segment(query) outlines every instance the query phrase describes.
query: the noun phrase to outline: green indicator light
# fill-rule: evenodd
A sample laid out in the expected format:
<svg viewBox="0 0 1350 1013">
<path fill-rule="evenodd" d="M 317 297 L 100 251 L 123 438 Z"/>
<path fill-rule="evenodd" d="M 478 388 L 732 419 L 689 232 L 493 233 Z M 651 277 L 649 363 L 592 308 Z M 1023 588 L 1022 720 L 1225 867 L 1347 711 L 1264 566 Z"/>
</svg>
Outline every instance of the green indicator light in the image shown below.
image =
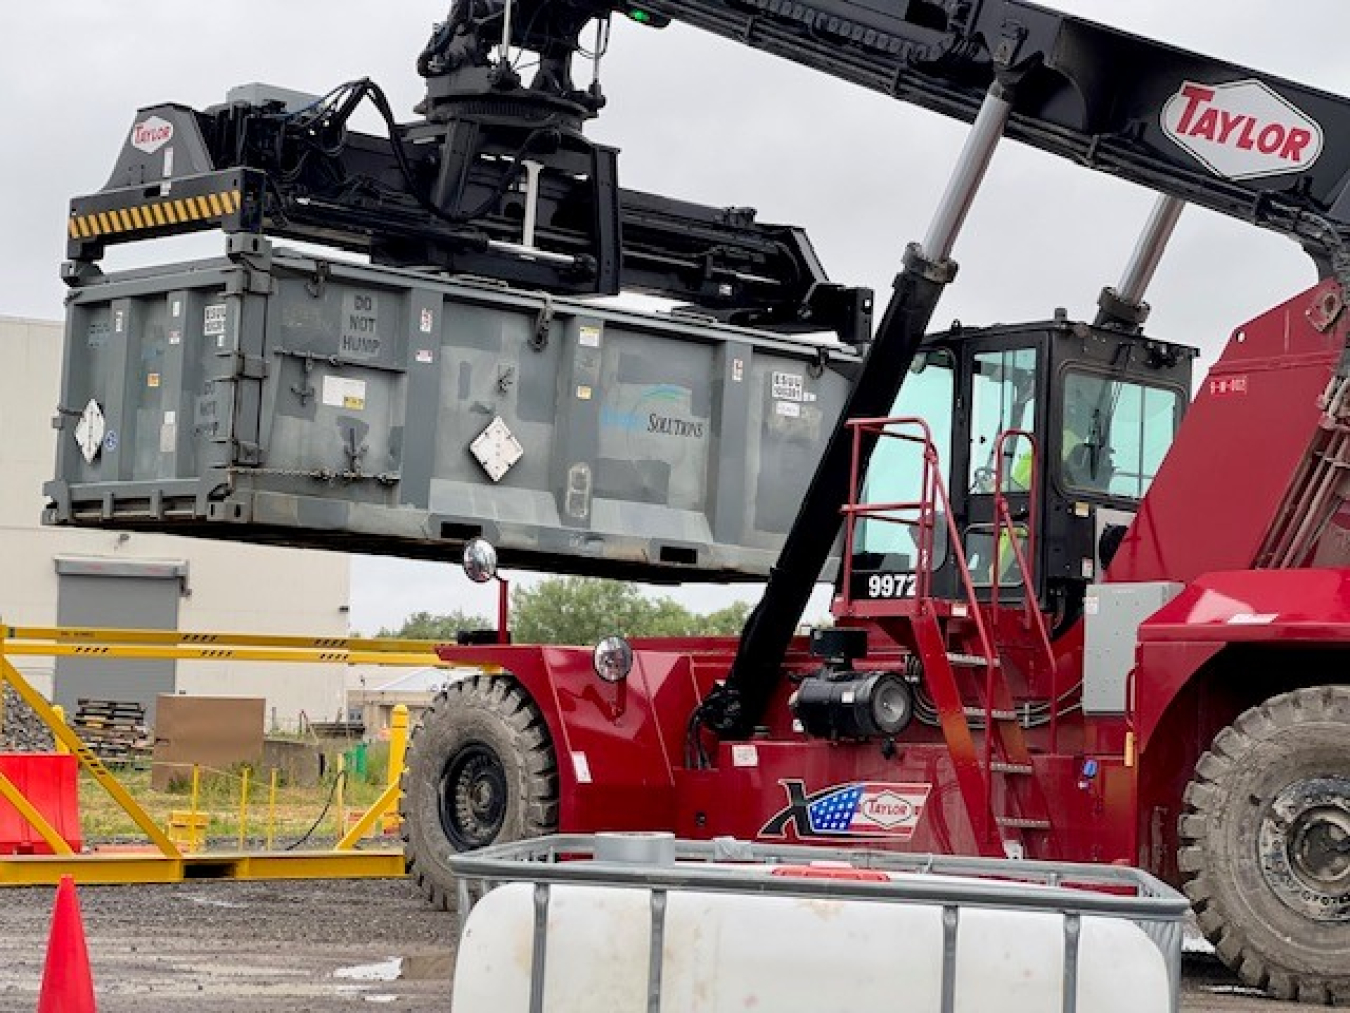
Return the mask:
<svg viewBox="0 0 1350 1013">
<path fill-rule="evenodd" d="M 627 7 L 624 15 L 636 23 L 659 29 L 668 26 L 671 20 L 668 16 L 661 14 L 656 14 L 638 7 Z"/>
</svg>

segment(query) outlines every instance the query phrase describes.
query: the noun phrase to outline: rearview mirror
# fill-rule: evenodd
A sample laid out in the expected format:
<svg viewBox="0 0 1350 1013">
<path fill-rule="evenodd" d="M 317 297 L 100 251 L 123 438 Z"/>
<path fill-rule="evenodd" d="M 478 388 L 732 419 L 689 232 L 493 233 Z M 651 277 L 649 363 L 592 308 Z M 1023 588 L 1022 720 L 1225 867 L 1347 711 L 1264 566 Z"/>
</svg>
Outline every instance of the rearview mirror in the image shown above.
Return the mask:
<svg viewBox="0 0 1350 1013">
<path fill-rule="evenodd" d="M 497 556 L 494 546 L 485 539 L 476 537 L 466 543 L 463 552 L 463 570 L 471 581 L 481 584 L 493 579 L 497 572 Z"/>
</svg>

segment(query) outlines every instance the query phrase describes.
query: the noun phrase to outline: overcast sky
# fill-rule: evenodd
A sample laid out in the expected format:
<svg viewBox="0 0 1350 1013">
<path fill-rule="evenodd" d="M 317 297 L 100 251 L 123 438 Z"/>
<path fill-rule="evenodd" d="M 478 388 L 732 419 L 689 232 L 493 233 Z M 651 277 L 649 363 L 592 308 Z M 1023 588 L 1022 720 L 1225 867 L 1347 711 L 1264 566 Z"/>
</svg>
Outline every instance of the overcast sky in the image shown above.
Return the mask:
<svg viewBox="0 0 1350 1013">
<path fill-rule="evenodd" d="M 62 287 L 59 281 L 67 200 L 103 185 L 137 107 L 170 100 L 200 107 L 219 101 L 231 85 L 259 80 L 319 94 L 348 79 L 368 75 L 383 84 L 400 116 L 409 118 L 422 89 L 412 64 L 446 0 L 237 0 L 225 5 L 166 0 L 0 1 L 0 315 L 60 320 Z M 805 225 L 832 277 L 887 293 L 905 241 L 922 237 L 966 127 L 679 26 L 660 31 L 619 23 L 601 74 L 610 105 L 591 129 L 594 137 L 620 147 L 623 185 L 709 204 L 756 206 L 762 220 Z M 1091 318 L 1100 286 L 1115 283 L 1153 200 L 1150 193 L 1010 143 L 1001 147 L 954 255 L 962 267 L 935 319 L 983 323 L 1047 317 L 1057 305 Z M 1054 6 L 1144 35 L 1350 96 L 1350 65 L 1343 53 L 1350 12 L 1343 0 L 1065 0 Z M 1286 240 L 1194 208 L 1187 209 L 1150 294 L 1153 333 L 1212 351 L 1234 327 L 1313 281 L 1311 263 Z M 359 558 L 353 568 L 352 625 L 368 633 L 420 608 L 439 613 L 458 607 L 492 614 L 492 590 L 473 587 L 451 566 Z M 219 237 L 156 244 L 117 254 L 110 265 L 163 261 L 218 251 Z M 722 606 L 738 592 L 699 587 L 675 595 L 700 611 Z M 812 614 L 825 612 L 825 596 L 816 597 Z"/>
</svg>

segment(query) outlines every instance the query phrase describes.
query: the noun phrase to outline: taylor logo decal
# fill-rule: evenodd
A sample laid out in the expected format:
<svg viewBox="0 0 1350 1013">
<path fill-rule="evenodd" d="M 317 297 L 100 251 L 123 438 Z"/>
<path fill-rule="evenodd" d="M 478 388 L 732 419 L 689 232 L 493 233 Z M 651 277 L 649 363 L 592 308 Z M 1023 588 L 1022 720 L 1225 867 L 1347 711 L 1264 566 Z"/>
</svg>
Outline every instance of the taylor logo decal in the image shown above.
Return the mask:
<svg viewBox="0 0 1350 1013">
<path fill-rule="evenodd" d="M 914 783 L 861 782 L 830 786 L 807 795 L 803 780 L 787 779 L 779 782 L 788 796 L 788 805 L 767 821 L 760 831 L 760 837 L 785 838 L 790 826 L 797 838 L 863 837 L 907 841 L 913 837 L 931 790 L 931 784 Z"/>
<path fill-rule="evenodd" d="M 1186 81 L 1162 108 L 1161 128 L 1175 142 L 1220 177 L 1238 180 L 1302 171 L 1312 166 L 1321 154 L 1324 141 L 1322 129 L 1319 124 L 1258 79 L 1252 79 L 1224 84 L 1207 85 Z"/>
<path fill-rule="evenodd" d="M 137 123 L 133 127 L 130 140 L 132 146 L 146 153 L 154 153 L 170 141 L 174 133 L 173 125 L 157 116 L 151 116 L 145 120 Z"/>
</svg>

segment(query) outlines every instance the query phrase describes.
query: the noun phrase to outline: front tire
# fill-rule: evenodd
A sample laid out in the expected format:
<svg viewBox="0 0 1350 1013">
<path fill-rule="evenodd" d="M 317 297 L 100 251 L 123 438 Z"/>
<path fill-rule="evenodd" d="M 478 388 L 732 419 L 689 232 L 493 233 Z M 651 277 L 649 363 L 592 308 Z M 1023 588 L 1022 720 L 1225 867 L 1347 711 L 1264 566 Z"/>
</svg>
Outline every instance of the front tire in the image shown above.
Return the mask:
<svg viewBox="0 0 1350 1013">
<path fill-rule="evenodd" d="M 1322 1004 L 1350 1004 L 1350 686 L 1323 686 L 1281 694 L 1247 711 L 1216 736 L 1185 793 L 1187 810 L 1180 820 L 1179 865 L 1200 926 L 1220 956 L 1246 983 L 1280 998 Z"/>
<path fill-rule="evenodd" d="M 517 683 L 505 676 L 476 676 L 449 684 L 425 711 L 410 740 L 407 765 L 402 778 L 402 828 L 406 869 L 433 905 L 448 910 L 453 900 L 455 878 L 448 864 L 449 855 L 493 844 L 551 833 L 557 829 L 558 789 L 556 760 L 548 729 L 537 707 Z"/>
</svg>

